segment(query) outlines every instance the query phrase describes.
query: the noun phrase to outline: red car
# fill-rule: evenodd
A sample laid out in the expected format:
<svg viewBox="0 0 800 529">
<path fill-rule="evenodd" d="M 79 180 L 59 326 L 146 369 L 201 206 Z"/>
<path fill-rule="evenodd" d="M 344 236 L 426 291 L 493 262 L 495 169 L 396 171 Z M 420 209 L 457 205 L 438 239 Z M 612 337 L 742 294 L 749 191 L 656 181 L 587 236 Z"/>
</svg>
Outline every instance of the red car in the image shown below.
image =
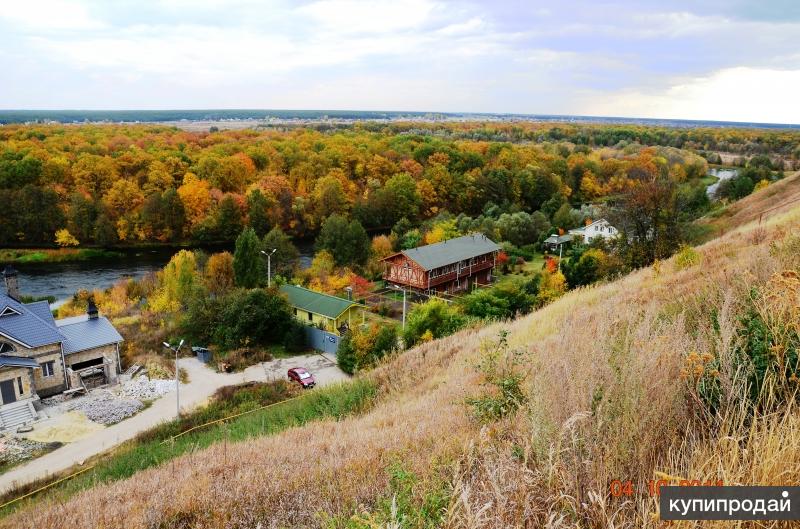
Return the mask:
<svg viewBox="0 0 800 529">
<path fill-rule="evenodd" d="M 315 380 L 313 376 L 308 371 L 301 367 L 296 367 L 288 370 L 288 376 L 289 380 L 297 382 L 304 388 L 311 388 L 315 386 Z"/>
</svg>

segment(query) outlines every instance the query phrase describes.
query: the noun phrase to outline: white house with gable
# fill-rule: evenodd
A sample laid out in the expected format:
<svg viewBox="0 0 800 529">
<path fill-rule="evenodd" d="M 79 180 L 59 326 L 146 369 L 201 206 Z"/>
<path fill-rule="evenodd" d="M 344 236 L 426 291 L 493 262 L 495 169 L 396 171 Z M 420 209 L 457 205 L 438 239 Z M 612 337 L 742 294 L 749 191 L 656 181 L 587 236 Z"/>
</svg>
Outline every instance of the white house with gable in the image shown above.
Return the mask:
<svg viewBox="0 0 800 529">
<path fill-rule="evenodd" d="M 573 236 L 576 239 L 580 238 L 583 244 L 589 244 L 598 237 L 601 237 L 607 240 L 617 237 L 620 232 L 605 219 L 600 219 L 587 224 L 581 228 L 569 230 L 569 234 Z"/>
</svg>

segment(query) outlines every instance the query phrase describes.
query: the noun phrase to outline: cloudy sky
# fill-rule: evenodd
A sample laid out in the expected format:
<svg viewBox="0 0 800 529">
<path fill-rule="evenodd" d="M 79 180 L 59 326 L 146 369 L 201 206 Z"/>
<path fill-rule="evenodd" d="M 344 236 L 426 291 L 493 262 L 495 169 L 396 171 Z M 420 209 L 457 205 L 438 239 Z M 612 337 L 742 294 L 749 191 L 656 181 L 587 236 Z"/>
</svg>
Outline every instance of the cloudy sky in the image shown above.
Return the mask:
<svg viewBox="0 0 800 529">
<path fill-rule="evenodd" d="M 770 1 L 718 0 L 701 1 L 595 0 L 449 2 L 445 0 L 397 0 L 365 2 L 354 0 L 319 0 L 308 2 L 251 0 L 2 0 L 0 19 L 0 109 L 120 109 L 233 108 L 342 109 L 536 113 L 800 123 L 800 2 L 793 0 Z"/>
</svg>

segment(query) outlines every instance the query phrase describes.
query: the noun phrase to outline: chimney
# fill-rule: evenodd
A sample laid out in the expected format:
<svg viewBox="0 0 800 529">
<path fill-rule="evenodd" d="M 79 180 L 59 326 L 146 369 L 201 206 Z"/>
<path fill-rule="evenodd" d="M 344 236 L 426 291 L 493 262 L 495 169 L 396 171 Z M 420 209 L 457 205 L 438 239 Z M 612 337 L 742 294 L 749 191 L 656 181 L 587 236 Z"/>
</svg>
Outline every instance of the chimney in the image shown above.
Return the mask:
<svg viewBox="0 0 800 529">
<path fill-rule="evenodd" d="M 88 301 L 87 308 L 87 314 L 89 320 L 93 320 L 98 319 L 99 314 L 98 313 L 98 308 L 96 305 L 93 297 L 90 297 Z"/>
<path fill-rule="evenodd" d="M 18 282 L 18 276 L 17 272 L 11 265 L 7 265 L 3 272 L 7 295 L 15 300 L 19 301 L 20 297 L 19 287 Z"/>
<path fill-rule="evenodd" d="M 351 301 L 353 300 L 353 288 L 351 287 L 346 287 L 344 290 L 346 291 L 348 300 Z"/>
</svg>

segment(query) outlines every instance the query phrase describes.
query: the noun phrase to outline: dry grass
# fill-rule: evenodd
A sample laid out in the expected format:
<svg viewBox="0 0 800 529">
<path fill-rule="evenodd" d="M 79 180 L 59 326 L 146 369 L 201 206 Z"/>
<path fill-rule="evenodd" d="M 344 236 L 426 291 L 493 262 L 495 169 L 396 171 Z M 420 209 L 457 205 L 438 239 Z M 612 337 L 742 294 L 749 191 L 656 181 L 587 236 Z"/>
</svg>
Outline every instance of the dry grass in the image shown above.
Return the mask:
<svg viewBox="0 0 800 529">
<path fill-rule="evenodd" d="M 435 473 L 450 475 L 451 500 L 442 525 L 453 528 L 540 527 L 656 527 L 656 501 L 646 496 L 646 482 L 664 475 L 737 484 L 783 484 L 800 482 L 800 410 L 774 403 L 762 414 L 746 404 L 742 373 L 732 355 L 739 342 L 738 325 L 754 287 L 777 297 L 764 307 L 782 318 L 794 318 L 792 300 L 767 285 L 800 266 L 800 240 L 792 235 L 800 225 L 800 206 L 778 212 L 761 225 L 742 226 L 699 248 L 696 264 L 667 262 L 658 267 L 640 270 L 618 281 L 569 293 L 557 302 L 518 321 L 470 330 L 414 349 L 392 359 L 369 374 L 382 390 L 378 403 L 362 416 L 317 422 L 276 435 L 233 445 L 221 444 L 183 457 L 123 481 L 94 488 L 61 503 L 44 503 L 0 522 L 3 527 L 46 529 L 60 527 L 303 527 L 324 525 L 323 512 L 343 520 L 353 513 L 374 510 L 390 489 L 387 468 L 395 461 L 424 479 Z M 508 329 L 510 346 L 525 351 L 527 405 L 514 416 L 484 427 L 470 419 L 464 399 L 480 390 L 476 366 L 482 340 L 491 339 L 502 328 Z M 690 352 L 714 357 L 720 389 L 718 414 L 709 415 L 694 380 L 681 376 Z M 632 481 L 638 491 L 631 497 L 610 498 L 609 483 L 614 480 Z M 745 522 L 724 527 L 753 527 Z"/>
</svg>

